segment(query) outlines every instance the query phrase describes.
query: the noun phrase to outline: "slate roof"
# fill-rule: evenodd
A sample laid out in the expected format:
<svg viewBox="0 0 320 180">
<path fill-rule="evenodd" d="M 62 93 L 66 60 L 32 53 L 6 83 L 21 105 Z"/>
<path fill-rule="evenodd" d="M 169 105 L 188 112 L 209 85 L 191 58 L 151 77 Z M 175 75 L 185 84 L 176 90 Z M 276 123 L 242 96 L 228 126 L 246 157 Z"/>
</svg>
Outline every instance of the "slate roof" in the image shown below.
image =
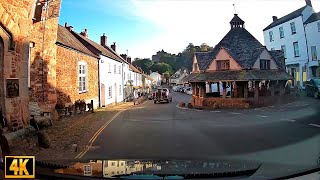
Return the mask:
<svg viewBox="0 0 320 180">
<path fill-rule="evenodd" d="M 107 46 L 105 47 L 104 47 L 97 43 L 75 32 L 72 32 L 82 43 L 91 45 L 92 47 L 98 51 L 103 55 L 117 61 L 121 62 L 125 61 L 120 57 L 119 57 L 116 55 L 110 50 L 111 48 Z M 97 55 L 99 55 L 98 53 Z"/>
<path fill-rule="evenodd" d="M 302 7 L 299 9 L 285 16 L 284 16 L 273 22 L 264 29 L 262 30 L 265 31 L 274 27 L 281 24 L 291 20 L 302 15 L 302 13 L 307 6 L 307 5 L 303 7 Z"/>
<path fill-rule="evenodd" d="M 273 58 L 275 62 L 280 70 L 285 70 L 285 62 L 284 55 L 283 51 L 279 50 L 272 50 L 274 51 L 269 51 L 269 52 Z"/>
<path fill-rule="evenodd" d="M 69 30 L 64 27 L 60 25 L 58 27 L 57 35 L 57 39 L 56 43 L 57 45 L 61 45 L 78 51 L 91 56 L 96 57 L 98 57 L 94 54 L 81 43 Z"/>
<path fill-rule="evenodd" d="M 198 61 L 199 69 L 201 70 L 205 70 L 208 68 L 212 61 L 220 50 L 222 48 L 226 49 L 228 53 L 232 56 L 243 69 L 248 69 L 252 67 L 260 54 L 265 47 L 252 35 L 244 28 L 232 28 L 226 35 L 215 47 L 212 52 L 204 53 L 196 53 L 196 57 Z"/>
<path fill-rule="evenodd" d="M 316 13 L 314 13 L 303 23 L 306 24 L 311 23 L 315 21 L 320 20 L 320 12 Z"/>
<path fill-rule="evenodd" d="M 235 14 L 233 18 L 230 22 L 230 23 L 237 22 L 244 23 L 244 21 L 237 15 L 239 14 Z"/>
<path fill-rule="evenodd" d="M 264 80 L 289 80 L 293 78 L 289 74 L 284 71 L 280 70 L 239 70 L 237 71 L 219 71 L 211 72 L 197 73 L 193 73 L 188 76 L 184 79 L 190 82 L 208 82 L 227 81 L 243 81 Z"/>
</svg>

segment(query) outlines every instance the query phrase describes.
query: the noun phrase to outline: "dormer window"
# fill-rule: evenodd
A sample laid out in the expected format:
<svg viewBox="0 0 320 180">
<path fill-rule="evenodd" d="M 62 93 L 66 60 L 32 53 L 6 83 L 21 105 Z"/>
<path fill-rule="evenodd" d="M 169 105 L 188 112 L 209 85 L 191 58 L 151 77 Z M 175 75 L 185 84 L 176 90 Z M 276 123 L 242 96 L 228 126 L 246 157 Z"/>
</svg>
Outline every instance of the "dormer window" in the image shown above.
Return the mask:
<svg viewBox="0 0 320 180">
<path fill-rule="evenodd" d="M 229 70 L 230 68 L 230 61 L 228 60 L 218 60 L 217 63 L 217 70 Z"/>
<path fill-rule="evenodd" d="M 266 70 L 270 69 L 270 60 L 261 59 L 260 62 L 260 69 L 262 70 Z"/>
</svg>

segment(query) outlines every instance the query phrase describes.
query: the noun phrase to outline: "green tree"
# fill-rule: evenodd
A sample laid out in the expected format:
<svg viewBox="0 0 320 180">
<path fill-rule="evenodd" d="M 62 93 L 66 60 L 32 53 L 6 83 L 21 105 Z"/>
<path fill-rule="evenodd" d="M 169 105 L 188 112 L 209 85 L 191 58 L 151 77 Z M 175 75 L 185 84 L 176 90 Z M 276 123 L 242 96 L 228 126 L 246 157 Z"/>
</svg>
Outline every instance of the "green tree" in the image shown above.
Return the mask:
<svg viewBox="0 0 320 180">
<path fill-rule="evenodd" d="M 135 60 L 131 63 L 135 66 L 141 67 L 142 70 L 147 73 L 149 72 L 150 68 L 153 64 L 153 61 L 148 58 L 141 59 L 137 58 L 135 58 Z"/>
<path fill-rule="evenodd" d="M 172 73 L 172 69 L 170 65 L 166 63 L 160 62 L 162 63 L 158 63 L 154 64 L 150 67 L 151 71 L 160 73 L 161 74 L 166 73 L 164 72 L 168 72 Z"/>
</svg>

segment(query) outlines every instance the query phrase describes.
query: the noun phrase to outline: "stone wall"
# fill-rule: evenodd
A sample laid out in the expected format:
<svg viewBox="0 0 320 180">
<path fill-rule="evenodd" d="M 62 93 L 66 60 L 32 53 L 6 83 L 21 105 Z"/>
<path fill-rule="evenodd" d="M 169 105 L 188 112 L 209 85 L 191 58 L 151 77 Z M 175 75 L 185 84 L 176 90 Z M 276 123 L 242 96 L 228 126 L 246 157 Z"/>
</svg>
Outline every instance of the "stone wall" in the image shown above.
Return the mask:
<svg viewBox="0 0 320 180">
<path fill-rule="evenodd" d="M 94 106 L 98 106 L 98 94 L 99 90 L 98 77 L 98 59 L 84 54 L 73 50 L 58 46 L 57 51 L 57 86 L 58 102 L 62 103 L 75 102 L 76 100 L 83 99 L 89 102 L 92 98 L 94 101 Z M 79 94 L 78 71 L 78 62 L 86 62 L 88 66 L 88 92 Z"/>
<path fill-rule="evenodd" d="M 34 23 L 32 19 L 35 0 L 21 0 L 17 1 L 13 0 L 0 0 L 0 38 L 2 39 L 4 46 L 3 52 L 4 58 L 0 60 L 0 77 L 2 77 L 0 80 L 1 89 L 0 94 L 0 107 L 6 119 L 10 130 L 15 131 L 21 128 L 26 127 L 29 123 L 29 112 L 28 108 L 29 94 L 38 101 L 40 101 L 47 106 L 54 106 L 56 100 L 55 93 L 55 60 L 56 42 L 58 22 L 58 16 L 52 16 L 46 22 L 44 41 L 43 40 L 44 25 L 43 22 Z M 8 78 L 16 78 L 19 82 L 19 96 L 12 98 L 6 97 L 6 82 Z M 28 85 L 28 72 L 29 62 L 30 42 L 34 42 L 35 46 L 31 51 L 31 93 L 29 92 Z M 59 13 L 61 0 L 55 0 L 51 5 L 50 13 L 53 9 Z M 42 67 L 35 59 L 41 59 L 44 58 L 44 71 L 42 71 Z M 41 42 L 45 42 L 43 47 Z"/>
<path fill-rule="evenodd" d="M 1 107 L 10 129 L 14 131 L 29 125 L 28 102 L 28 89 L 27 84 L 28 74 L 27 70 L 28 64 L 28 56 L 29 38 L 32 27 L 32 20 L 30 14 L 33 1 L 29 0 L 18 1 L 8 0 L 0 0 L 0 37 L 3 41 L 4 45 L 3 51 L 4 57 L 1 61 L 0 71 L 1 83 Z M 19 96 L 12 98 L 7 98 L 6 83 L 8 78 L 14 78 L 19 80 Z"/>
<path fill-rule="evenodd" d="M 57 101 L 56 90 L 55 91 L 56 83 L 56 51 L 57 47 L 56 45 L 58 26 L 58 17 L 47 14 L 46 16 L 41 18 L 46 18 L 46 20 L 34 23 L 31 33 L 30 41 L 35 43 L 35 47 L 31 49 L 30 71 L 31 81 L 30 95 L 33 100 L 37 101 L 42 104 L 42 108 L 51 111 L 53 110 Z M 50 4 L 48 12 L 54 9 L 60 9 L 61 0 L 55 0 Z"/>
</svg>

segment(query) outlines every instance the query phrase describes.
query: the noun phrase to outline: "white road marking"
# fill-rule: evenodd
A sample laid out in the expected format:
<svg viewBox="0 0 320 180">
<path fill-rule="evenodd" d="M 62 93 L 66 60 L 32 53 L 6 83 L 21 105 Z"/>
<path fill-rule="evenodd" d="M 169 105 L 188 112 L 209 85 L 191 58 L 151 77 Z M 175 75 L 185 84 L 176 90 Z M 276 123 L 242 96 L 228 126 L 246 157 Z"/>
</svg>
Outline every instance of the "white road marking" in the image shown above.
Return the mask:
<svg viewBox="0 0 320 180">
<path fill-rule="evenodd" d="M 316 124 L 310 124 L 308 125 L 320 128 L 320 125 Z"/>
<path fill-rule="evenodd" d="M 283 119 L 279 119 L 282 121 L 295 122 L 297 120 L 291 119 L 281 118 Z"/>
<path fill-rule="evenodd" d="M 240 115 L 242 113 L 232 112 L 229 114 Z"/>
<path fill-rule="evenodd" d="M 209 112 L 219 113 L 222 111 L 211 111 Z"/>
<path fill-rule="evenodd" d="M 269 116 L 257 115 L 259 117 L 263 118 L 267 118 Z"/>
<path fill-rule="evenodd" d="M 195 111 L 201 112 L 204 110 L 197 110 Z"/>
<path fill-rule="evenodd" d="M 308 104 L 303 104 L 302 107 L 310 105 Z"/>
</svg>

